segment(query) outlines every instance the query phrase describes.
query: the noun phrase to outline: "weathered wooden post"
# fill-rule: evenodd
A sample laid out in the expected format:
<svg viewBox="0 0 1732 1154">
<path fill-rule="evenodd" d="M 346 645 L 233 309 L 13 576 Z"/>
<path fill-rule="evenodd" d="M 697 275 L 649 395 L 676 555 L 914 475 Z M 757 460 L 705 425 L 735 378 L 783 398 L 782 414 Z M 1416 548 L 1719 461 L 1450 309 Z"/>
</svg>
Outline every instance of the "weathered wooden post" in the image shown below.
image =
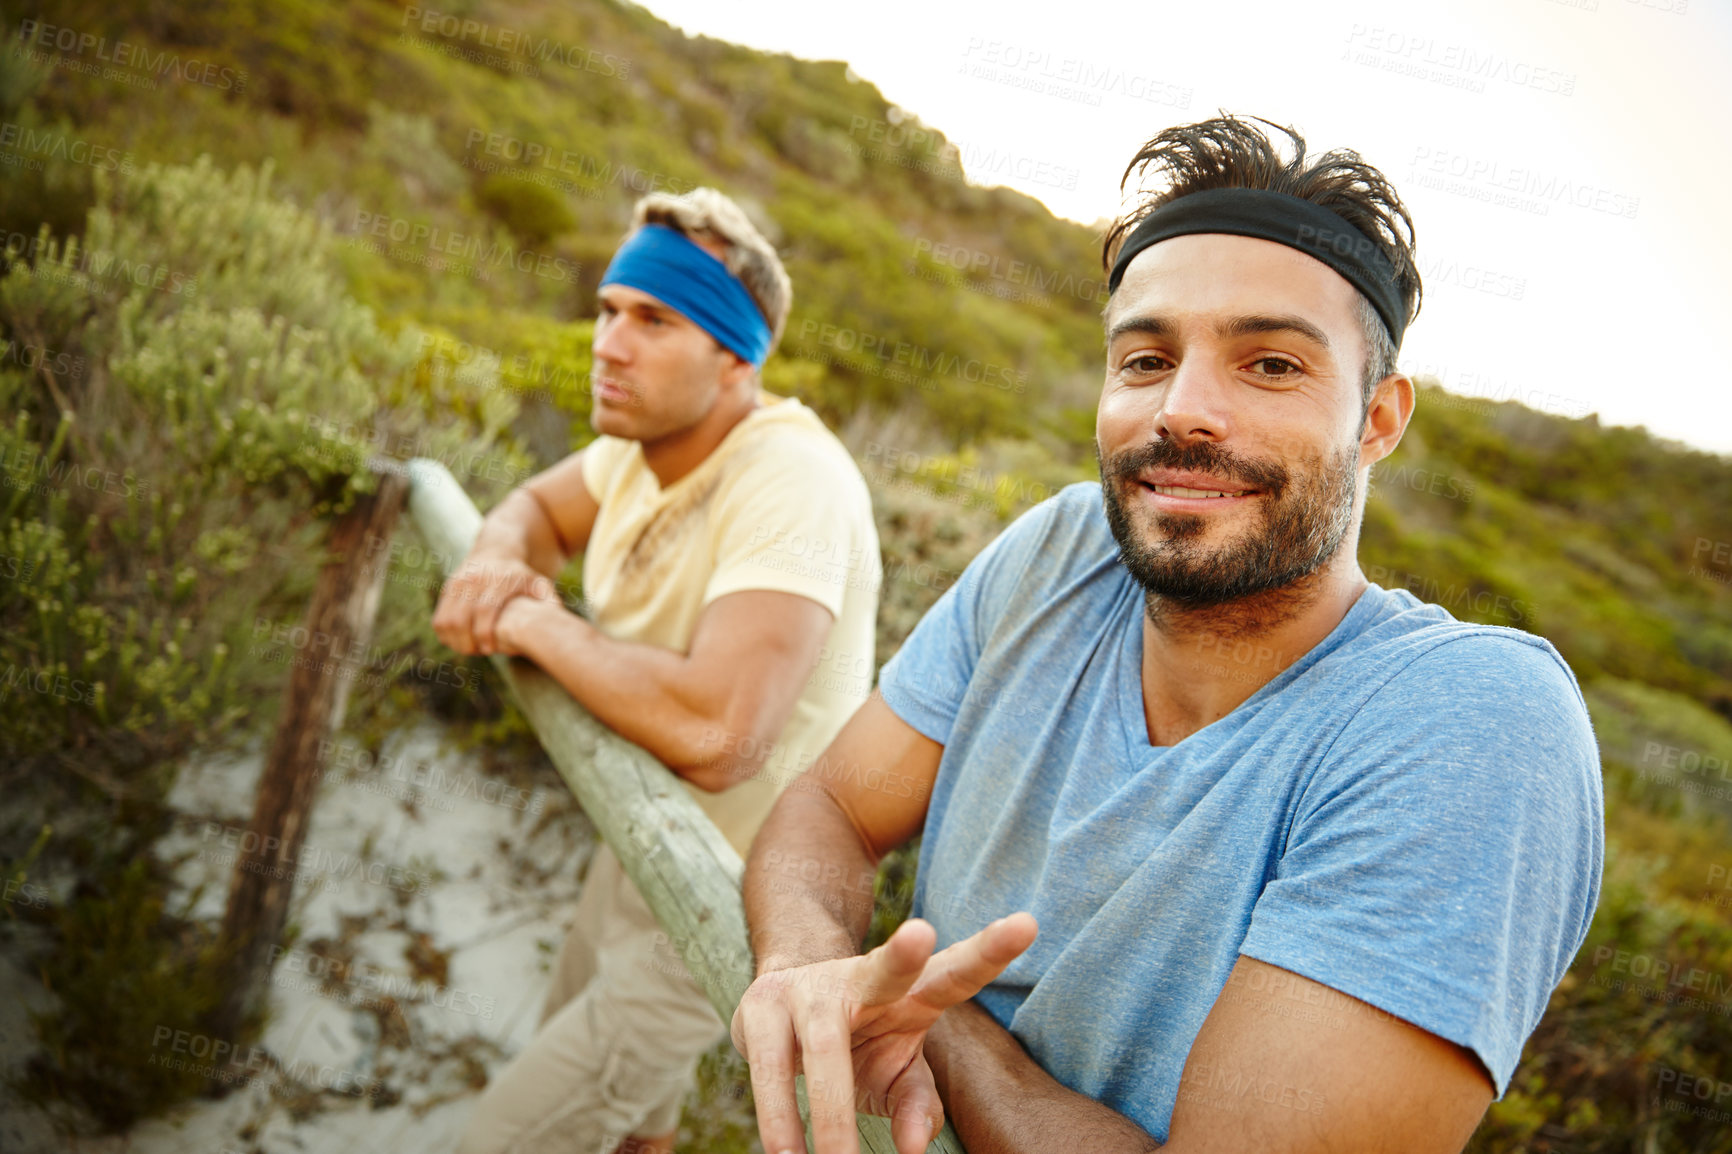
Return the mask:
<svg viewBox="0 0 1732 1154">
<path fill-rule="evenodd" d="M 492 657 L 560 774 L 649 906 L 724 1021 L 729 1021 L 752 977 L 752 964 L 741 892 L 743 861 L 670 771 L 648 752 L 600 723 L 553 679 L 526 660 Z M 454 568 L 468 553 L 483 519 L 451 473 L 437 461 L 418 459 L 409 463 L 411 515 L 432 553 Z M 888 1118 L 862 1114 L 858 1121 L 861 1148 L 873 1154 L 896 1154 Z M 927 1148 L 929 1154 L 964 1154 L 948 1122 Z"/>
<path fill-rule="evenodd" d="M 234 1042 L 263 1002 L 269 987 L 272 948 L 278 944 L 284 927 L 319 778 L 318 750 L 341 726 L 354 669 L 347 655 L 367 647 L 388 567 L 389 543 L 405 503 L 410 483 L 401 465 L 374 461 L 381 478 L 376 493 L 359 498 L 353 508 L 334 521 L 306 621 L 307 650 L 292 664 L 287 693 L 258 787 L 253 815 L 236 862 L 222 929 L 222 941 L 232 950 L 224 998 L 210 1022 L 213 1037 Z"/>
</svg>

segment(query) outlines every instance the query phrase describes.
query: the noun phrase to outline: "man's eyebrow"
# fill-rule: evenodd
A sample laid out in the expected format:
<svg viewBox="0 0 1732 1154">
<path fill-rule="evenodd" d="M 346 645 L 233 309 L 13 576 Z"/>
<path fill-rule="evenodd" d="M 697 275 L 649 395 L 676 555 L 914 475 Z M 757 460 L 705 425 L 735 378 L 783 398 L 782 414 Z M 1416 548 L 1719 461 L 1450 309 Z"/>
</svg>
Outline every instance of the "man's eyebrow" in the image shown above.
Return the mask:
<svg viewBox="0 0 1732 1154">
<path fill-rule="evenodd" d="M 1106 334 L 1106 343 L 1110 345 L 1122 335 L 1136 333 L 1157 337 L 1171 336 L 1175 330 L 1173 324 L 1165 318 L 1149 315 L 1128 317 L 1115 324 Z"/>
<path fill-rule="evenodd" d="M 1313 323 L 1296 315 L 1246 315 L 1233 318 L 1216 326 L 1217 333 L 1224 337 L 1237 337 L 1262 333 L 1291 332 L 1299 334 L 1326 349 L 1332 347 L 1327 334 Z M 1155 315 L 1142 315 L 1127 318 L 1114 325 L 1107 334 L 1106 343 L 1110 345 L 1121 336 L 1133 333 L 1156 337 L 1169 337 L 1175 334 L 1176 326 L 1169 319 Z"/>
<path fill-rule="evenodd" d="M 1319 327 L 1301 317 L 1289 314 L 1276 316 L 1258 315 L 1239 316 L 1216 327 L 1222 337 L 1236 337 L 1264 333 L 1293 332 L 1307 338 L 1326 350 L 1330 348 L 1329 338 Z"/>
<path fill-rule="evenodd" d="M 596 299 L 598 307 L 612 307 L 617 311 L 630 311 L 641 315 L 646 314 L 668 317 L 678 315 L 675 310 L 663 303 L 652 299 L 642 299 L 634 301 L 610 304 L 607 298 L 598 290 Z"/>
</svg>

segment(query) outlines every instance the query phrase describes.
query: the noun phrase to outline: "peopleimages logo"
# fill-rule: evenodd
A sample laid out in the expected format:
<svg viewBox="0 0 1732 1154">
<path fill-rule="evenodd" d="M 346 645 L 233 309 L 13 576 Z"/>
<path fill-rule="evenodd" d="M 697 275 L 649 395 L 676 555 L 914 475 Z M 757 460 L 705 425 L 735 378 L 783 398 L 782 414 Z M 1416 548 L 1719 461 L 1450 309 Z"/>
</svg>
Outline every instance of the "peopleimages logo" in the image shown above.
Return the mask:
<svg viewBox="0 0 1732 1154">
<path fill-rule="evenodd" d="M 815 338 L 817 344 L 853 356 L 857 360 L 844 362 L 854 368 L 880 363 L 905 368 L 910 371 L 950 377 L 972 384 L 979 384 L 1019 394 L 1026 391 L 1028 373 L 1015 367 L 914 344 L 894 337 L 807 319 L 800 326 L 799 339 L 809 345 Z"/>
<path fill-rule="evenodd" d="M 1576 74 L 1536 65 L 1471 45 L 1438 41 L 1433 37 L 1380 26 L 1354 23 L 1349 34 L 1343 60 L 1483 93 L 1488 80 L 1566 97 L 1574 93 Z"/>
<path fill-rule="evenodd" d="M 1048 48 L 970 37 L 957 72 L 964 75 L 1080 103 L 1101 106 L 1106 95 L 1178 108 L 1189 108 L 1194 89 L 1098 60 L 1055 56 Z"/>
<path fill-rule="evenodd" d="M 451 773 L 431 762 L 371 753 L 354 743 L 320 739 L 317 758 L 321 774 L 327 769 L 340 770 L 342 779 L 365 785 L 367 777 L 376 776 L 381 779 L 377 784 L 397 783 L 408 788 L 400 792 L 404 796 L 426 794 L 448 812 L 455 801 L 474 801 L 539 815 L 546 805 L 546 794 L 540 790 L 530 791 L 493 777 L 485 777 L 472 773 Z"/>
<path fill-rule="evenodd" d="M 1508 193 L 1513 199 L 1507 202 L 1509 207 L 1526 207 L 1540 215 L 1546 215 L 1552 204 L 1563 204 L 1616 217 L 1634 219 L 1639 211 L 1640 198 L 1526 165 L 1513 165 L 1495 158 L 1423 145 L 1416 148 L 1412 172 L 1429 186 L 1471 195 L 1475 185 L 1484 193 Z M 1434 180 L 1428 183 L 1425 177 L 1446 178 L 1462 185 L 1462 189 Z"/>
<path fill-rule="evenodd" d="M 388 241 L 393 245 L 388 254 L 394 258 L 422 263 L 447 257 L 469 263 L 477 273 L 484 267 L 495 270 L 506 267 L 553 281 L 565 283 L 576 282 L 581 270 L 578 264 L 563 257 L 517 248 L 510 244 L 490 240 L 480 235 L 456 232 L 431 224 L 358 209 L 355 214 L 353 240 L 376 252 L 386 251 L 375 241 Z"/>
<path fill-rule="evenodd" d="M 1080 277 L 1071 272 L 1050 269 L 1025 261 L 1004 258 L 992 252 L 918 238 L 913 245 L 913 255 L 917 262 L 922 257 L 973 277 L 982 277 L 1018 286 L 1025 286 L 1040 296 L 1059 295 L 1104 304 L 1111 296 L 1104 281 L 1093 277 Z"/>
<path fill-rule="evenodd" d="M 0 673 L 0 701 L 4 701 L 13 691 L 26 690 L 45 696 L 52 696 L 71 704 L 97 704 L 99 700 L 99 684 L 69 677 L 65 672 L 17 665 L 9 662 Z"/>
<path fill-rule="evenodd" d="M 356 1071 L 303 1061 L 279 1059 L 263 1046 L 242 1046 L 232 1041 L 160 1024 L 154 1028 L 148 1065 L 193 1074 L 233 1087 L 245 1086 L 256 1080 L 268 1080 L 280 1085 L 300 1085 L 349 1096 L 381 1098 L 388 1087 L 381 1078 L 365 1078 Z"/>
<path fill-rule="evenodd" d="M 480 687 L 479 675 L 471 669 L 407 650 L 392 650 L 366 645 L 358 638 L 351 638 L 345 649 L 332 634 L 298 625 L 256 616 L 251 636 L 255 643 L 247 652 L 268 662 L 287 661 L 293 666 L 318 668 L 321 673 L 359 681 L 366 685 L 383 685 L 393 678 L 406 675 L 422 680 L 469 691 Z"/>
<path fill-rule="evenodd" d="M 204 821 L 201 840 L 205 845 L 198 857 L 221 867 L 237 866 L 244 871 L 267 877 L 319 885 L 327 891 L 336 889 L 340 883 L 357 877 L 369 885 L 383 886 L 410 894 L 426 893 L 434 881 L 429 873 L 307 843 L 294 850 L 277 837 L 215 821 Z"/>
<path fill-rule="evenodd" d="M 334 987 L 356 1009 L 393 1002 L 416 1005 L 425 1005 L 491 1021 L 496 1013 L 498 998 L 392 972 L 361 959 L 346 960 L 271 946 L 272 983 L 278 987 L 313 992 L 327 992 Z"/>
<path fill-rule="evenodd" d="M 59 160 L 104 171 L 117 171 L 130 174 L 134 170 L 133 154 L 116 148 L 94 143 L 59 132 L 31 127 L 8 121 L 0 125 L 0 147 L 34 158 Z M 24 166 L 39 169 L 40 164 Z"/>
<path fill-rule="evenodd" d="M 102 75 L 110 79 L 126 79 L 116 69 L 158 79 L 173 79 L 237 93 L 245 91 L 248 74 L 243 70 L 193 58 L 184 58 L 172 49 L 153 50 L 147 46 L 122 40 L 110 42 L 107 37 L 92 32 L 25 19 L 20 22 L 18 36 L 23 45 L 14 52 L 39 62 L 68 67 L 65 59 L 89 57 L 90 61 L 79 60 L 71 70 Z M 114 67 L 100 68 L 90 60 Z M 52 59 L 47 55 L 51 52 L 64 55 Z"/>
<path fill-rule="evenodd" d="M 140 499 L 148 495 L 150 487 L 148 480 L 94 465 L 83 465 L 67 460 L 53 460 L 36 445 L 20 445 L 8 453 L 0 449 L 0 486 L 16 489 L 34 489 L 40 492 L 77 487 L 127 499 Z"/>
<path fill-rule="evenodd" d="M 1732 993 L 1732 984 L 1726 975 L 1663 957 L 1620 949 L 1606 943 L 1595 948 L 1591 961 L 1596 972 L 1590 980 L 1592 984 L 1618 991 L 1631 988 L 1644 996 L 1682 1005 L 1686 1008 L 1708 1010 L 1723 1015 L 1732 1013 L 1732 1006 L 1727 1000 Z"/>
<path fill-rule="evenodd" d="M 624 57 L 530 33 L 440 11 L 411 6 L 404 8 L 400 38 L 439 50 L 457 58 L 509 68 L 513 72 L 540 76 L 539 65 L 552 64 L 609 78 L 626 79 L 630 74 L 631 62 Z M 444 44 L 426 38 L 433 35 L 444 39 Z M 425 34 L 421 37 L 412 37 L 411 30 Z"/>
</svg>

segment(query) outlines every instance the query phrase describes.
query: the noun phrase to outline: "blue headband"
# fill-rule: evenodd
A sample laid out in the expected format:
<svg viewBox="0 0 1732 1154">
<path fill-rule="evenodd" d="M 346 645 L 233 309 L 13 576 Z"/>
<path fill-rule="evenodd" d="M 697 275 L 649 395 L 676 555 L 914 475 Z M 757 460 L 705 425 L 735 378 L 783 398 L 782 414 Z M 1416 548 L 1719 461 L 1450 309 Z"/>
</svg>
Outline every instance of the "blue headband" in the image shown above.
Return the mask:
<svg viewBox="0 0 1732 1154">
<path fill-rule="evenodd" d="M 636 230 L 618 249 L 600 281 L 601 286 L 617 283 L 648 293 L 707 331 L 718 343 L 754 365 L 761 366 L 769 353 L 772 331 L 747 289 L 719 260 L 673 228 L 651 224 Z"/>
</svg>

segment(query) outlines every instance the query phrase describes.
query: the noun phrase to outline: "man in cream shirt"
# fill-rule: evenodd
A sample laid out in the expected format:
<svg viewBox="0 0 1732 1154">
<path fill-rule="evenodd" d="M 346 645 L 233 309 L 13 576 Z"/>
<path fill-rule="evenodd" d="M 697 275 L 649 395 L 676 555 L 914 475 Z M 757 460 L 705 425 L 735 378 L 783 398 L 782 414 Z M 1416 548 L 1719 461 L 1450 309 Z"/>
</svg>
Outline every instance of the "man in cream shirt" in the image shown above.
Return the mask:
<svg viewBox="0 0 1732 1154">
<path fill-rule="evenodd" d="M 592 373 L 596 441 L 514 490 L 487 518 L 468 558 L 445 587 L 432 623 L 441 639 L 460 652 L 524 655 L 551 674 L 604 723 L 654 754 L 676 773 L 742 857 L 782 788 L 822 751 L 870 692 L 881 564 L 867 487 L 847 450 L 800 401 L 764 393 L 758 372 L 786 323 L 792 289 L 775 251 L 733 202 L 712 189 L 682 195 L 652 194 L 637 204 L 631 231 L 601 281 Z M 483 1093 L 458 1149 L 461 1154 L 670 1151 L 696 1062 L 727 1030 L 679 959 L 656 949 L 658 925 L 607 846 L 598 847 L 534 1037 Z M 553 591 L 552 577 L 581 550 L 588 620 L 566 610 Z"/>
</svg>

